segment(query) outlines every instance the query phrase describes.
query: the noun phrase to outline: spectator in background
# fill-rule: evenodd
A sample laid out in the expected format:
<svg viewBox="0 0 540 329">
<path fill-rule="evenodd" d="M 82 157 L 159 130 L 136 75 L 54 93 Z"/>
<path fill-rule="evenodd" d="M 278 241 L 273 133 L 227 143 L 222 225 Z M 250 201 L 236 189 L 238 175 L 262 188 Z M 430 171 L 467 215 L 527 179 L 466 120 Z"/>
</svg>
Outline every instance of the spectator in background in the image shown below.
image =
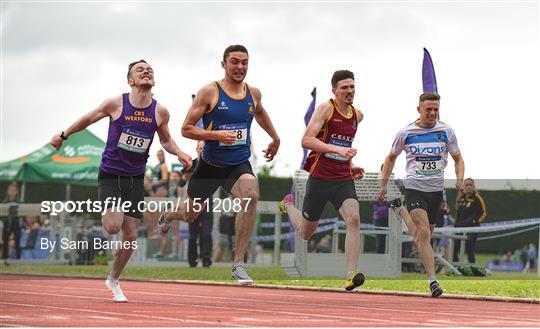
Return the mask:
<svg viewBox="0 0 540 329">
<path fill-rule="evenodd" d="M 388 227 L 388 210 L 389 208 L 386 202 L 375 201 L 373 204 L 373 224 L 378 227 Z M 386 234 L 376 234 L 376 254 L 384 254 L 386 249 Z"/>
<path fill-rule="evenodd" d="M 197 259 L 199 255 L 202 260 L 202 267 L 210 267 L 212 263 L 212 247 L 213 243 L 212 239 L 213 221 L 213 212 L 211 211 L 213 207 L 212 196 L 208 200 L 208 206 L 205 199 L 200 201 L 204 209 L 201 213 L 193 222 L 189 224 L 188 258 L 189 267 L 196 267 L 198 263 Z M 198 141 L 196 149 L 199 156 L 199 158 L 204 146 L 204 141 Z M 190 178 L 194 169 L 188 173 Z M 197 244 L 199 248 L 199 253 L 197 250 Z M 193 165 L 192 168 L 194 168 L 198 165 Z M 189 180 L 189 177 L 184 179 Z M 187 185 L 186 187 L 185 186 L 187 192 Z"/>
<path fill-rule="evenodd" d="M 538 254 L 537 255 L 537 250 L 535 246 L 532 242 L 529 246 L 527 253 L 527 263 L 525 267 L 524 271 L 533 272 L 536 270 Z"/>
<path fill-rule="evenodd" d="M 443 201 L 440 211 L 439 215 L 439 219 L 436 226 L 443 227 L 453 226 L 454 222 L 450 215 L 450 210 L 447 202 Z M 440 239 L 438 243 L 438 250 L 444 259 L 449 260 L 450 256 L 450 252 L 448 249 L 449 241 L 446 237 Z"/>
<path fill-rule="evenodd" d="M 213 211 L 203 211 L 193 222 L 189 224 L 188 260 L 190 267 L 196 267 L 198 263 L 197 259 L 199 255 L 202 260 L 202 267 L 210 267 L 212 264 L 211 255 L 212 257 L 212 247 L 213 243 L 212 239 L 213 221 Z M 209 199 L 209 206 L 212 210 L 213 203 Z M 199 248 L 199 253 L 197 250 L 197 243 Z M 202 205 L 206 208 L 206 203 Z"/>
<path fill-rule="evenodd" d="M 171 177 L 169 181 L 169 196 L 177 198 L 179 197 L 183 197 L 184 195 L 184 191 L 183 186 L 185 186 L 186 182 L 187 181 L 183 181 L 182 176 L 182 172 L 178 171 L 179 170 L 175 170 L 171 173 Z"/>
<path fill-rule="evenodd" d="M 15 254 L 17 259 L 21 259 L 21 248 L 20 244 L 21 228 L 21 217 L 15 216 L 16 212 L 15 213 L 10 209 L 7 217 L 2 217 L 3 227 L 2 238 L 3 236 L 2 254 L 2 258 L 6 259 L 10 258 L 13 248 L 10 248 L 10 238 L 13 234 Z M 13 182 L 8 185 L 7 194 L 2 203 L 11 203 L 13 204 L 20 203 L 19 194 L 19 190 L 18 186 L 16 182 Z"/>
<path fill-rule="evenodd" d="M 154 196 L 161 197 L 168 197 L 168 187 L 169 171 L 167 165 L 165 161 L 165 156 L 164 151 L 161 149 L 157 151 L 157 158 L 159 162 L 154 168 L 154 175 L 152 185 L 152 190 L 156 195 Z"/>
<path fill-rule="evenodd" d="M 506 263 L 511 263 L 512 261 L 512 255 L 511 251 L 506 251 L 503 255 L 501 261 L 501 262 Z"/>
<path fill-rule="evenodd" d="M 527 260 L 528 248 L 526 244 L 520 251 L 520 260 L 522 263 L 524 268 L 525 268 L 527 264 Z"/>
<path fill-rule="evenodd" d="M 456 202 L 457 215 L 455 227 L 473 227 L 478 226 L 485 220 L 487 213 L 484 200 L 476 190 L 473 178 L 466 178 L 464 182 L 463 192 L 459 190 Z M 465 245 L 465 250 L 467 254 L 469 263 L 475 263 L 475 246 L 478 235 L 478 233 L 468 233 Z M 454 245 L 454 261 L 458 261 L 459 242 Z"/>
<path fill-rule="evenodd" d="M 40 223 L 40 218 L 37 216 L 28 216 L 25 221 L 26 229 L 30 231 L 33 230 L 40 230 L 41 226 Z"/>
<path fill-rule="evenodd" d="M 520 263 L 520 252 L 517 248 L 512 254 L 512 262 L 519 263 Z"/>
</svg>

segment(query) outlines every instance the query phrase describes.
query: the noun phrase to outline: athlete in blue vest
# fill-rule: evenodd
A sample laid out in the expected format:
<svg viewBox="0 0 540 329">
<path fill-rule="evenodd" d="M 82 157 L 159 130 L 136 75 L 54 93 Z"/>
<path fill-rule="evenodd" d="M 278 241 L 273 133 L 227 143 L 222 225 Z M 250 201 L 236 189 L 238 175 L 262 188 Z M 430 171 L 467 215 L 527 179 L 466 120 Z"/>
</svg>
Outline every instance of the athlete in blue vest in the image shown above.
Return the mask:
<svg viewBox="0 0 540 329">
<path fill-rule="evenodd" d="M 233 203 L 239 205 L 235 224 L 236 240 L 235 255 L 232 268 L 232 276 L 241 284 L 250 284 L 254 281 L 247 273 L 244 259 L 255 220 L 258 197 L 258 183 L 250 164 L 251 123 L 254 118 L 273 140 L 263 152 L 267 161 L 271 161 L 278 151 L 280 140 L 267 113 L 261 102 L 261 92 L 256 88 L 243 82 L 247 73 L 249 56 L 246 47 L 239 45 L 231 45 L 224 51 L 222 65 L 225 72 L 224 79 L 208 84 L 198 91 L 182 127 L 182 135 L 187 138 L 206 141 L 200 159 L 191 179 L 187 192 L 189 199 L 176 212 L 164 213 L 158 221 L 162 233 L 168 232 L 171 220 L 181 220 L 191 223 L 207 205 L 205 201 L 212 197 L 219 185 L 234 196 Z M 197 122 L 202 118 L 204 129 L 197 127 Z"/>
</svg>

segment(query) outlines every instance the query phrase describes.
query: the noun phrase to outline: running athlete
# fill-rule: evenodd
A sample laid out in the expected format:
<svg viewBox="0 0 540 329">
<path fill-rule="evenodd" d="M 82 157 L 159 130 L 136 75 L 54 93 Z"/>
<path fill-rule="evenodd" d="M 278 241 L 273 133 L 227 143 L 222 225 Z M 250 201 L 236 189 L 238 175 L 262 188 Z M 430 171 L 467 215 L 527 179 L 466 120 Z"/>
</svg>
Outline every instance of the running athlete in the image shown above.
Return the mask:
<svg viewBox="0 0 540 329">
<path fill-rule="evenodd" d="M 254 281 L 247 273 L 244 258 L 254 224 L 258 197 L 258 183 L 250 164 L 251 125 L 253 117 L 273 140 L 263 152 L 267 161 L 272 161 L 279 148 L 280 140 L 267 113 L 261 102 L 261 93 L 259 89 L 244 83 L 244 79 L 247 73 L 249 57 L 247 49 L 240 45 L 231 45 L 224 50 L 222 65 L 225 72 L 224 79 L 208 84 L 198 91 L 182 127 L 183 136 L 192 139 L 206 141 L 200 159 L 189 184 L 187 193 L 189 198 L 177 211 L 162 214 L 159 220 L 159 226 L 163 233 L 169 231 L 171 220 L 182 220 L 190 223 L 206 208 L 205 204 L 220 185 L 240 203 L 242 211 L 237 212 L 235 225 L 236 239 L 236 247 L 232 270 L 232 275 L 239 284 L 250 284 Z M 199 128 L 195 124 L 202 118 L 204 129 Z"/>
<path fill-rule="evenodd" d="M 124 213 L 108 208 L 102 218 L 102 222 L 105 235 L 111 235 L 116 234 L 122 231 L 122 246 L 133 246 L 132 242 L 136 241 L 138 224 L 142 217 L 138 204 L 144 200 L 144 189 L 143 185 L 145 168 L 149 151 L 155 132 L 157 132 L 162 146 L 166 151 L 177 156 L 179 161 L 188 169 L 192 162 L 191 157 L 179 149 L 170 134 L 168 126 L 169 112 L 165 107 L 152 98 L 151 90 L 154 85 L 154 73 L 150 65 L 145 60 L 139 60 L 128 65 L 127 81 L 131 88 L 130 93 L 112 97 L 107 99 L 94 110 L 81 117 L 67 129 L 52 138 L 51 143 L 56 149 L 60 149 L 64 141 L 77 132 L 106 117 L 110 117 L 107 143 L 102 156 L 98 181 L 98 192 L 101 203 L 110 206 L 112 202 L 104 202 L 120 198 L 123 204 L 131 203 L 128 211 Z M 113 262 L 112 269 L 105 282 L 107 288 L 111 290 L 115 302 L 128 302 L 119 284 L 119 278 L 133 252 L 133 248 L 122 248 L 116 250 L 116 254 Z"/>
<path fill-rule="evenodd" d="M 343 217 L 347 227 L 345 245 L 347 279 L 345 283 L 345 289 L 349 291 L 363 284 L 365 280 L 364 274 L 356 271 L 360 248 L 360 226 L 359 205 L 354 184 L 354 179 L 360 179 L 363 175 L 363 168 L 353 166 L 351 159 L 356 155 L 357 151 L 352 145 L 356 132 L 358 123 L 364 118 L 362 112 L 352 106 L 355 93 L 354 73 L 346 70 L 335 71 L 331 80 L 332 90 L 335 98 L 319 105 L 315 110 L 302 139 L 302 147 L 312 150 L 307 158 L 304 169 L 310 173 L 306 186 L 302 212 L 294 207 L 294 198 L 292 194 L 286 195 L 279 205 L 282 212 L 288 214 L 295 229 L 305 241 L 309 240 L 315 232 L 318 226 L 320 217 L 327 202 L 330 201 Z"/>
<path fill-rule="evenodd" d="M 402 216 L 407 223 L 410 214 L 415 227 L 413 236 L 416 242 L 421 260 L 427 275 L 432 297 L 438 297 L 444 292 L 435 277 L 435 264 L 433 251 L 430 241 L 443 199 L 444 179 L 444 171 L 447 165 L 448 153 L 455 161 L 456 187 L 459 191 L 463 188 L 464 164 L 453 129 L 446 124 L 437 120 L 440 96 L 435 93 L 425 93 L 420 96 L 418 110 L 420 118 L 399 131 L 396 136 L 392 148 L 385 161 L 381 176 L 381 185 L 377 200 L 382 201 L 386 197 L 388 179 L 394 167 L 396 159 L 401 152 L 405 150 L 407 163 L 406 167 L 407 173 L 404 181 L 406 210 L 395 200 L 389 205 Z"/>
</svg>

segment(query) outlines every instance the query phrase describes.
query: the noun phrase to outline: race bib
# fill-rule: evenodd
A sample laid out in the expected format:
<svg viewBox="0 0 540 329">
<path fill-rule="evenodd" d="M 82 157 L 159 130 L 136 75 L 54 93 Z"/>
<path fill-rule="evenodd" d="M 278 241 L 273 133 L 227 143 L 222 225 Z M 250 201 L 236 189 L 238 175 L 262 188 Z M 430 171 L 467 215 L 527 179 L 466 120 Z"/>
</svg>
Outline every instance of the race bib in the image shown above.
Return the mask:
<svg viewBox="0 0 540 329">
<path fill-rule="evenodd" d="M 328 144 L 344 147 L 350 148 L 353 142 L 336 139 L 330 138 Z M 349 159 L 338 154 L 332 153 L 325 153 L 325 157 L 334 160 L 342 162 L 347 162 L 350 160 Z"/>
<path fill-rule="evenodd" d="M 236 139 L 234 143 L 232 144 L 225 144 L 221 142 L 219 142 L 219 146 L 224 147 L 228 147 L 242 145 L 246 145 L 247 141 L 248 133 L 247 124 L 245 123 L 239 123 L 237 124 L 227 124 L 221 125 L 220 130 L 233 131 L 236 135 Z"/>
<path fill-rule="evenodd" d="M 419 156 L 415 158 L 416 164 L 416 173 L 420 175 L 429 176 L 440 174 L 442 171 L 443 166 L 443 162 L 440 156 Z"/>
<path fill-rule="evenodd" d="M 148 134 L 141 132 L 128 128 L 124 128 L 119 138 L 118 142 L 117 147 L 131 152 L 140 153 L 145 153 L 148 149 L 153 136 L 148 136 Z"/>
</svg>

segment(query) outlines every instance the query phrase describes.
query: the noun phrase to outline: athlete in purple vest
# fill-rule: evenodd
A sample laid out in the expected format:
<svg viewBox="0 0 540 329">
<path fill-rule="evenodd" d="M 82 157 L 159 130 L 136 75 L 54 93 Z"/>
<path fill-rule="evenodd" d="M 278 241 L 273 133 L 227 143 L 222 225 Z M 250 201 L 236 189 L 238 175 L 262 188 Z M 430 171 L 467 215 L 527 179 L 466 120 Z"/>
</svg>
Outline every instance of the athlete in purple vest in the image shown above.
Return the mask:
<svg viewBox="0 0 540 329">
<path fill-rule="evenodd" d="M 261 102 L 261 94 L 260 89 L 247 85 L 244 81 L 248 68 L 249 57 L 247 49 L 241 45 L 231 45 L 224 50 L 222 65 L 225 72 L 224 79 L 210 83 L 199 90 L 182 126 L 182 135 L 187 138 L 205 141 L 204 148 L 187 190 L 188 202 L 176 212 L 165 213 L 159 218 L 160 228 L 163 233 L 169 231 L 171 220 L 181 220 L 191 223 L 205 208 L 205 201 L 213 196 L 216 189 L 220 186 L 233 195 L 233 202 L 240 206 L 235 221 L 236 243 L 232 274 L 239 284 L 251 284 L 254 280 L 247 274 L 244 259 L 255 220 L 258 197 L 258 182 L 252 170 L 249 160 L 251 154 L 250 147 L 251 141 L 250 134 L 253 118 L 268 134 L 273 140 L 263 152 L 267 161 L 272 161 L 281 143 L 267 112 Z M 202 118 L 204 129 L 199 128 L 196 124 Z"/>
<path fill-rule="evenodd" d="M 168 126 L 169 112 L 165 107 L 152 98 L 151 90 L 154 85 L 154 73 L 150 65 L 143 59 L 129 64 L 127 78 L 128 83 L 131 87 L 131 92 L 107 99 L 94 110 L 81 117 L 67 129 L 52 138 L 51 143 L 56 149 L 60 149 L 64 141 L 71 135 L 106 117 L 110 119 L 107 143 L 102 158 L 98 180 L 99 188 L 98 192 L 101 205 L 106 209 L 102 217 L 102 223 L 106 236 L 122 232 L 122 246 L 133 246 L 137 236 L 137 226 L 142 217 L 139 206 L 144 200 L 144 174 L 149 151 L 155 132 L 157 132 L 162 146 L 167 152 L 177 156 L 179 161 L 187 168 L 191 167 L 192 161 L 191 157 L 179 149 L 170 134 Z M 128 302 L 119 285 L 119 277 L 130 258 L 134 248 L 117 249 L 111 272 L 104 283 L 112 291 L 114 302 Z M 121 199 L 122 205 L 131 202 L 127 212 L 119 212 L 116 206 L 112 208 L 112 198 Z"/>
</svg>

